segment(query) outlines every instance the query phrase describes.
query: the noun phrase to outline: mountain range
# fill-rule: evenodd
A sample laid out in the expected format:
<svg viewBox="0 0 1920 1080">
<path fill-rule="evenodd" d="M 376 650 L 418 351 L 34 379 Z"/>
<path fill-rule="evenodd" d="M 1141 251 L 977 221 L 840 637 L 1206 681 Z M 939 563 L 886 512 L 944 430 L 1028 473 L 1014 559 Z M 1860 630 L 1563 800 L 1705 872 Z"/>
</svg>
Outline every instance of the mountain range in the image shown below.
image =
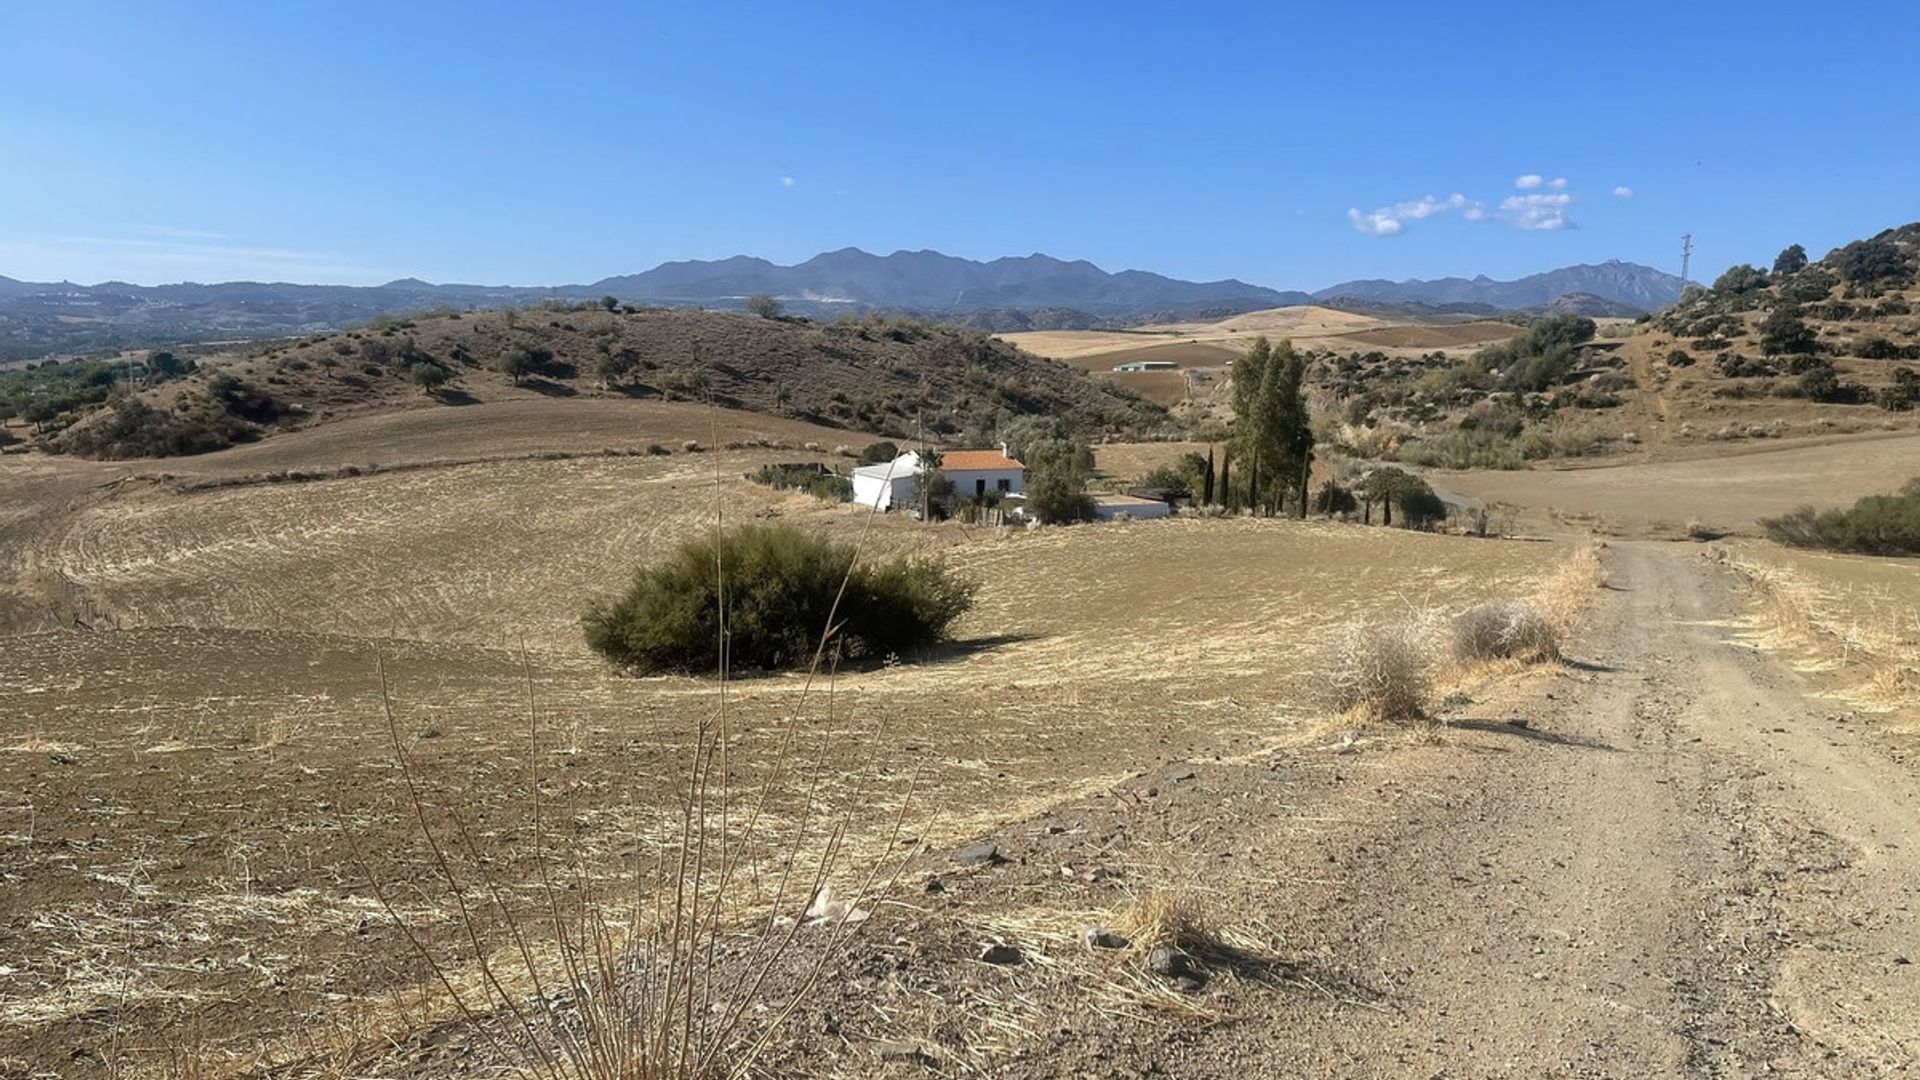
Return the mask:
<svg viewBox="0 0 1920 1080">
<path fill-rule="evenodd" d="M 1483 275 L 1470 278 L 1451 277 L 1432 280 L 1389 281 L 1381 279 L 1351 281 L 1316 291 L 1312 295 L 1316 302 L 1344 298 L 1429 304 L 1484 304 L 1500 310 L 1525 310 L 1549 307 L 1562 297 L 1578 294 L 1597 298 L 1633 309 L 1633 313 L 1656 310 L 1676 301 L 1681 293 L 1681 278 L 1646 266 L 1612 259 L 1599 264 L 1580 264 L 1508 281 L 1498 281 Z"/>
<path fill-rule="evenodd" d="M 440 308 L 470 309 L 612 297 L 627 303 L 736 310 L 756 293 L 777 297 L 789 313 L 815 317 L 870 310 L 920 314 L 996 330 L 1122 326 L 1146 322 L 1221 317 L 1246 311 L 1316 302 L 1444 311 L 1552 310 L 1563 297 L 1577 296 L 1584 314 L 1631 314 L 1663 307 L 1679 297 L 1679 279 L 1649 267 L 1617 261 L 1564 268 L 1506 283 L 1487 278 L 1348 282 L 1310 293 L 1277 290 L 1232 279 L 1194 283 L 1134 269 L 1110 273 L 1085 260 L 1067 261 L 1040 254 L 981 262 L 923 250 L 881 256 L 846 247 L 788 267 L 747 255 L 712 261 L 680 261 L 583 285 L 528 287 L 435 284 L 411 278 L 366 287 L 243 282 L 165 285 L 34 283 L 0 277 L 0 360 L 202 341 L 288 336 L 336 329 L 382 316 Z"/>
</svg>

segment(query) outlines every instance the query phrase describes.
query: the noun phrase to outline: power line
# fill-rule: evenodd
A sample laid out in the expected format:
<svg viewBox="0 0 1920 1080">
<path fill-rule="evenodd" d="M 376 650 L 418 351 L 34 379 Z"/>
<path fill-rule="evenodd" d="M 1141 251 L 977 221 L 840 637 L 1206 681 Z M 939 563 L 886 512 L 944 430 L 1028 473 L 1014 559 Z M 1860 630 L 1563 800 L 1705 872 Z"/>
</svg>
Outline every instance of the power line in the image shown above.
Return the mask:
<svg viewBox="0 0 1920 1080">
<path fill-rule="evenodd" d="M 1681 287 L 1683 294 L 1688 284 L 1691 255 L 1693 251 L 1693 239 L 1690 233 L 1682 236 L 1682 245 Z"/>
</svg>

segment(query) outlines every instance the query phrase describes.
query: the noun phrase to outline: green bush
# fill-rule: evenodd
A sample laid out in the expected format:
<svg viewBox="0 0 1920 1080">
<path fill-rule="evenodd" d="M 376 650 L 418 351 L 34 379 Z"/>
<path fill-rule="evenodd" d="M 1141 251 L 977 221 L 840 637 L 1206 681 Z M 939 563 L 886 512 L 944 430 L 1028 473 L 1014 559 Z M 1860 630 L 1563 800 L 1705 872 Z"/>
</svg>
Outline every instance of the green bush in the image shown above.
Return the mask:
<svg viewBox="0 0 1920 1080">
<path fill-rule="evenodd" d="M 62 439 L 59 448 L 79 456 L 115 459 L 188 455 L 210 452 L 259 437 L 259 428 L 207 401 L 183 401 L 184 411 L 166 411 L 154 407 L 135 397 L 121 398 L 105 415 L 70 430 Z"/>
<path fill-rule="evenodd" d="M 1765 288 L 1768 283 L 1767 272 L 1747 264 L 1740 264 L 1731 267 L 1714 282 L 1713 291 L 1719 294 L 1738 294 Z"/>
<path fill-rule="evenodd" d="M 1826 261 L 1834 265 L 1842 279 L 1850 283 L 1865 284 L 1911 279 L 1913 268 L 1893 240 L 1885 236 L 1878 236 L 1848 244 L 1828 256 Z"/>
<path fill-rule="evenodd" d="M 1920 555 L 1920 479 L 1909 481 L 1899 494 L 1888 496 L 1869 496 L 1858 500 L 1850 509 L 1819 512 L 1808 506 L 1785 516 L 1762 521 L 1767 533 L 1773 540 L 1792 546 L 1871 555 Z"/>
<path fill-rule="evenodd" d="M 717 672 L 721 666 L 720 584 L 724 581 L 729 670 L 773 670 L 808 667 L 829 626 L 834 627 L 828 646 L 851 658 L 880 658 L 944 641 L 952 623 L 971 606 L 976 586 L 936 562 L 904 558 L 857 565 L 854 547 L 792 526 L 750 526 L 686 543 L 667 562 L 641 571 L 624 597 L 592 607 L 584 621 L 588 646 L 617 664 L 641 672 Z"/>
<path fill-rule="evenodd" d="M 1810 354 L 1818 350 L 1818 343 L 1812 330 L 1804 323 L 1797 308 L 1783 305 L 1774 309 L 1762 323 L 1760 329 L 1761 348 L 1769 355 L 1798 354 Z"/>
<path fill-rule="evenodd" d="M 1085 489 L 1093 469 L 1093 456 L 1087 447 L 1067 440 L 1045 439 L 1034 442 L 1026 448 L 1027 473 L 1025 491 L 1028 512 L 1044 523 L 1050 524 L 1089 520 L 1094 516 L 1095 500 Z"/>
<path fill-rule="evenodd" d="M 1910 411 L 1920 407 L 1920 372 L 1904 367 L 1893 370 L 1893 385 L 1881 390 L 1879 397 L 1880 404 L 1890 411 Z"/>
<path fill-rule="evenodd" d="M 822 465 L 806 463 L 802 464 L 768 464 L 749 475 L 749 479 L 782 490 L 799 490 L 829 501 L 846 502 L 852 499 L 852 482 L 850 477 L 838 474 Z"/>
<path fill-rule="evenodd" d="M 882 440 L 870 444 L 862 450 L 856 459 L 858 465 L 886 464 L 891 462 L 900 456 L 900 450 L 895 442 Z"/>
<path fill-rule="evenodd" d="M 1585 317 L 1563 315 L 1542 319 L 1513 341 L 1483 349 L 1474 357 L 1474 366 L 1494 376 L 1496 388 L 1511 391 L 1544 391 L 1560 383 L 1578 364 L 1578 348 L 1594 338 L 1597 329 L 1594 321 Z"/>
<path fill-rule="evenodd" d="M 1394 454 L 1394 460 L 1427 468 L 1512 470 L 1525 468 L 1525 460 L 1514 438 L 1497 431 L 1482 429 L 1461 429 L 1434 436 L 1424 436 L 1404 442 Z"/>
</svg>

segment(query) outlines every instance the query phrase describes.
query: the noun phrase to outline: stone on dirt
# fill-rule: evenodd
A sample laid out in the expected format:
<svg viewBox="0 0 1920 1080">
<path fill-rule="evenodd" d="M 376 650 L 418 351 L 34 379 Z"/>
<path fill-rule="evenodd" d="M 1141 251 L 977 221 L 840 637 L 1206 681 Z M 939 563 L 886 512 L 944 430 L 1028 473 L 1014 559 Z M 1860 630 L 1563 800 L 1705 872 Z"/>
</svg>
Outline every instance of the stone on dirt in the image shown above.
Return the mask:
<svg viewBox="0 0 1920 1080">
<path fill-rule="evenodd" d="M 1015 965 L 1023 962 L 1023 955 L 1017 947 L 1002 943 L 990 943 L 982 949 L 979 959 L 986 963 L 998 965 Z"/>
<path fill-rule="evenodd" d="M 1005 861 L 995 844 L 982 842 L 967 846 L 956 854 L 954 861 L 961 865 L 993 865 Z"/>
</svg>

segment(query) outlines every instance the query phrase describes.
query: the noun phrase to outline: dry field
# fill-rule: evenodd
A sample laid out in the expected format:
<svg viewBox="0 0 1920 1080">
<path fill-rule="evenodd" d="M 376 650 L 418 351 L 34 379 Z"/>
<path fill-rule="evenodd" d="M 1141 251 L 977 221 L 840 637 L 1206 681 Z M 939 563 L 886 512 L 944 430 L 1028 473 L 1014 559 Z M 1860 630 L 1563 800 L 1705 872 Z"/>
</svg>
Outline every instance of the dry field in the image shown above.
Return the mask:
<svg viewBox="0 0 1920 1080">
<path fill-rule="evenodd" d="M 1162 763 L 1237 754 L 1300 734 L 1308 720 L 1299 696 L 1313 653 L 1343 619 L 1530 591 L 1566 554 L 1559 544 L 1486 542 L 1317 523 L 1185 520 L 1009 533 L 916 525 L 766 491 L 740 478 L 755 462 L 792 453 L 755 449 L 650 457 L 513 458 L 539 447 L 588 450 L 622 431 L 619 419 L 560 427 L 486 406 L 504 420 L 492 445 L 478 420 L 463 435 L 412 428 L 407 415 L 357 420 L 190 462 L 168 462 L 169 472 L 211 478 L 430 457 L 507 459 L 311 481 L 187 490 L 161 483 L 95 483 L 148 466 L 44 465 L 70 482 L 74 498 L 7 533 L 15 579 L 26 556 L 70 583 L 120 629 L 9 636 L 0 655 L 0 1073 L 105 1075 L 113 1049 L 151 1073 L 179 1053 L 221 1076 L 366 1050 L 435 1016 L 427 972 L 380 910 L 369 882 L 409 883 L 402 906 L 445 962 L 461 967 L 451 904 L 410 821 L 381 714 L 379 667 L 385 664 L 405 744 L 434 814 L 457 806 L 512 910 L 537 902 L 528 817 L 533 766 L 564 833 L 567 857 L 620 876 L 658 849 L 694 725 L 716 707 L 707 680 L 618 677 L 584 651 L 574 623 L 589 600 L 620 587 L 632 567 L 725 516 L 809 521 L 886 549 L 942 550 L 983 584 L 956 646 L 918 663 L 839 674 L 830 705 L 791 676 L 737 682 L 730 693 L 740 785 L 772 758 L 787 715 L 799 715 L 801 749 L 830 763 L 820 799 L 854 809 L 867 842 L 915 770 L 915 839 L 934 844 L 972 836 Z M 631 442 L 644 445 L 717 418 L 636 412 Z M 42 473 L 0 476 L 4 506 L 32 504 Z M 536 706 L 539 753 L 528 756 L 528 698 Z"/>
<path fill-rule="evenodd" d="M 1673 535 L 1693 521 L 1721 529 L 1756 533 L 1758 521 L 1809 504 L 1822 508 L 1846 506 L 1864 495 L 1889 493 L 1910 477 L 1920 476 L 1920 434 L 1877 433 L 1817 440 L 1710 443 L 1649 457 L 1644 455 L 1567 468 L 1537 468 L 1513 472 L 1436 470 L 1426 473 L 1435 485 L 1485 502 L 1501 502 L 1595 522 L 1609 531 Z"/>
<path fill-rule="evenodd" d="M 1434 349 L 1467 350 L 1505 339 L 1518 331 L 1514 325 L 1494 322 L 1422 322 L 1362 315 L 1309 305 L 1247 313 L 1214 322 L 1150 325 L 1131 331 L 1040 331 L 999 335 L 1029 352 L 1059 360 L 1131 388 L 1158 403 L 1170 406 L 1189 399 L 1206 401 L 1209 387 L 1220 384 L 1219 374 L 1257 337 L 1290 338 L 1301 349 L 1323 348 L 1340 351 L 1377 349 L 1392 354 L 1420 354 Z M 1112 373 L 1114 365 L 1139 360 L 1171 360 L 1180 366 L 1178 372 Z"/>
<path fill-rule="evenodd" d="M 1460 350 L 1504 340 L 1518 331 L 1514 325 L 1495 322 L 1420 321 L 1371 316 L 1308 305 L 1247 313 L 1216 321 L 1145 326 L 1129 332 L 1099 331 L 1040 331 L 999 335 L 1029 352 L 1068 362 L 1088 370 L 1103 370 L 1129 359 L 1174 359 L 1186 367 L 1217 367 L 1229 362 L 1256 337 L 1289 338 L 1300 348 L 1326 348 L 1338 351 L 1378 349 L 1391 353 L 1419 353 L 1436 349 Z"/>
</svg>

